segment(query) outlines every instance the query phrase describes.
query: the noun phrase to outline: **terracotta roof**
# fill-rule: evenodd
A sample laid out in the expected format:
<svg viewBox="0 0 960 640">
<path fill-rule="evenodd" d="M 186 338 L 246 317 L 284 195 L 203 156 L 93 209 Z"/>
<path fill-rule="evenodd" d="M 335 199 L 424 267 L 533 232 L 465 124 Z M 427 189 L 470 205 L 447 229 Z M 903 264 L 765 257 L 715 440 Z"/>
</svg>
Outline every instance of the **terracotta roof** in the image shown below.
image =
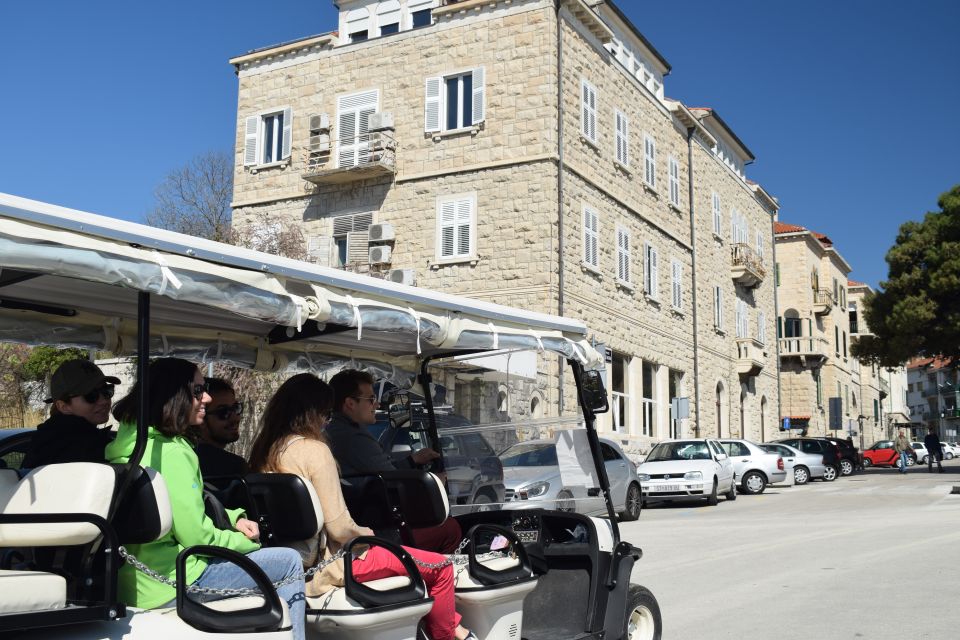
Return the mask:
<svg viewBox="0 0 960 640">
<path fill-rule="evenodd" d="M 953 360 L 950 358 L 945 358 L 939 356 L 935 357 L 918 357 L 911 360 L 907 363 L 907 368 L 911 369 L 916 368 L 930 368 L 939 369 L 948 367 L 953 364 Z"/>
<path fill-rule="evenodd" d="M 833 246 L 833 241 L 829 237 L 824 234 L 816 232 L 812 232 L 813 234 L 820 242 L 826 246 Z"/>
<path fill-rule="evenodd" d="M 786 233 L 795 233 L 809 231 L 802 226 L 789 224 L 777 221 L 774 228 L 775 234 Z"/>
<path fill-rule="evenodd" d="M 849 280 L 848 278 L 848 287 L 863 287 L 868 286 L 864 283 L 853 280 Z"/>
</svg>

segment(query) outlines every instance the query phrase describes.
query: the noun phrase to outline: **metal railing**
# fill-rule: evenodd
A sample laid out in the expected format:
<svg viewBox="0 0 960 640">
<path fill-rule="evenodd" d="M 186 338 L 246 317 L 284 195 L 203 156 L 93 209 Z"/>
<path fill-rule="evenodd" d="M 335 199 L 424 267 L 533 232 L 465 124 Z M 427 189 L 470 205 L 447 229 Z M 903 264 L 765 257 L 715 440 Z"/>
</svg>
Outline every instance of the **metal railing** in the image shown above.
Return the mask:
<svg viewBox="0 0 960 640">
<path fill-rule="evenodd" d="M 731 246 L 732 266 L 739 267 L 743 267 L 755 273 L 758 277 L 763 278 L 766 276 L 766 271 L 761 257 L 757 254 L 753 248 L 746 244 L 742 243 L 736 243 Z"/>
<path fill-rule="evenodd" d="M 834 299 L 831 290 L 822 288 L 814 290 L 814 304 L 824 305 L 830 307 L 832 307 L 834 303 Z"/>
<path fill-rule="evenodd" d="M 306 157 L 305 165 L 307 174 L 336 169 L 347 169 L 375 164 L 395 166 L 396 158 L 396 138 L 392 131 L 386 130 L 362 134 L 355 136 L 338 138 L 334 141 L 304 149 Z"/>
</svg>

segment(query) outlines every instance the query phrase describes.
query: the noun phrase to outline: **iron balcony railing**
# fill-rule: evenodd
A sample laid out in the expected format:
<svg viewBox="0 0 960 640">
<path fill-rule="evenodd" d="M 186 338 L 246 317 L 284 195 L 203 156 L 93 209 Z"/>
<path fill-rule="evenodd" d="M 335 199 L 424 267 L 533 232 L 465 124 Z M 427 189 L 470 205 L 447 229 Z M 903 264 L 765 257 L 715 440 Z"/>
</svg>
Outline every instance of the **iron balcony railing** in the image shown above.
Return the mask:
<svg viewBox="0 0 960 640">
<path fill-rule="evenodd" d="M 736 243 L 731 246 L 731 253 L 732 265 L 735 269 L 741 271 L 745 270 L 758 282 L 763 280 L 767 274 L 762 259 L 750 245 L 742 243 Z"/>
</svg>

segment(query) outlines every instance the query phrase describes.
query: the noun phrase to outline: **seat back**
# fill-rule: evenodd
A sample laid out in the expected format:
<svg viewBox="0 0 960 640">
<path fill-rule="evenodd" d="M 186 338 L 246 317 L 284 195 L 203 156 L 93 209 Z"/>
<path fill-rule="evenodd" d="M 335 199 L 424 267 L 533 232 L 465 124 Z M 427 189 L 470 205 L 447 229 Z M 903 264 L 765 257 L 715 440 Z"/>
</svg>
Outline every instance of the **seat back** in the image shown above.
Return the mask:
<svg viewBox="0 0 960 640">
<path fill-rule="evenodd" d="M 261 540 L 269 546 L 288 546 L 292 543 L 315 538 L 323 525 L 323 515 L 319 500 L 311 484 L 294 474 L 276 473 L 251 473 L 244 478 L 252 504 L 252 514 L 258 521 L 261 531 Z"/>
<path fill-rule="evenodd" d="M 109 464 L 78 462 L 43 466 L 32 470 L 22 479 L 14 483 L 5 471 L 0 482 L 0 513 L 22 515 L 61 514 L 87 514 L 107 519 L 116 485 L 116 471 Z M 100 535 L 100 529 L 93 524 L 85 522 L 53 522 L 55 523 L 0 524 L 0 546 L 16 547 L 69 546 L 90 543 Z"/>
<path fill-rule="evenodd" d="M 358 524 L 378 530 L 385 529 L 433 527 L 442 524 L 449 515 L 450 507 L 445 488 L 438 477 L 426 471 L 414 470 L 397 470 L 345 478 L 343 487 L 345 500 L 352 517 Z"/>
<path fill-rule="evenodd" d="M 167 534 L 172 526 L 172 512 L 166 484 L 162 476 L 154 469 L 141 467 L 133 471 L 136 475 L 121 500 L 113 519 L 113 525 L 121 544 L 142 544 L 156 540 Z"/>
</svg>

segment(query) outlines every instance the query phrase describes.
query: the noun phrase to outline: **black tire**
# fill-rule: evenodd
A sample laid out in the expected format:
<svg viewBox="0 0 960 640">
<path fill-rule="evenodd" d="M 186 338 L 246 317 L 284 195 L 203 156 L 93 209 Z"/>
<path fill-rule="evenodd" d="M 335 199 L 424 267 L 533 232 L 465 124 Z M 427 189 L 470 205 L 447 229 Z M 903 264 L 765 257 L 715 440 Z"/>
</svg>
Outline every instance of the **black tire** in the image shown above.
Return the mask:
<svg viewBox="0 0 960 640">
<path fill-rule="evenodd" d="M 726 501 L 732 501 L 736 500 L 737 496 L 737 487 L 735 479 L 732 479 L 730 488 L 725 495 Z"/>
<path fill-rule="evenodd" d="M 619 514 L 621 521 L 636 521 L 640 516 L 642 505 L 642 496 L 640 488 L 636 483 L 631 483 L 628 489 L 625 500 L 624 511 Z"/>
<path fill-rule="evenodd" d="M 865 469 L 870 467 L 874 465 L 871 459 L 865 457 L 863 460 L 863 468 Z"/>
<path fill-rule="evenodd" d="M 478 492 L 473 501 L 473 512 L 483 512 L 496 510 L 500 507 L 496 504 L 497 498 L 491 489 L 483 489 Z"/>
<path fill-rule="evenodd" d="M 567 490 L 562 490 L 557 494 L 556 506 L 556 510 L 562 512 L 576 512 L 576 504 L 573 500 L 573 495 Z"/>
<path fill-rule="evenodd" d="M 655 597 L 647 588 L 632 583 L 629 588 L 622 636 L 623 640 L 662 640 L 662 619 L 659 605 Z"/>
<path fill-rule="evenodd" d="M 803 485 L 807 484 L 810 480 L 810 473 L 808 468 L 802 465 L 794 467 L 794 485 Z"/>
<path fill-rule="evenodd" d="M 839 472 L 836 466 L 830 465 L 826 465 L 823 480 L 827 482 L 831 482 L 835 480 L 838 476 Z"/>
<path fill-rule="evenodd" d="M 707 500 L 707 504 L 710 506 L 715 506 L 719 503 L 718 494 L 718 480 L 714 477 L 712 491 Z"/>
<path fill-rule="evenodd" d="M 748 471 L 744 476 L 741 482 L 742 491 L 747 494 L 756 495 L 763 493 L 766 487 L 767 481 L 764 475 L 757 471 Z"/>
<path fill-rule="evenodd" d="M 854 466 L 852 462 L 846 459 L 841 459 L 840 464 L 840 471 L 841 475 L 846 476 L 853 474 L 854 470 Z"/>
</svg>

